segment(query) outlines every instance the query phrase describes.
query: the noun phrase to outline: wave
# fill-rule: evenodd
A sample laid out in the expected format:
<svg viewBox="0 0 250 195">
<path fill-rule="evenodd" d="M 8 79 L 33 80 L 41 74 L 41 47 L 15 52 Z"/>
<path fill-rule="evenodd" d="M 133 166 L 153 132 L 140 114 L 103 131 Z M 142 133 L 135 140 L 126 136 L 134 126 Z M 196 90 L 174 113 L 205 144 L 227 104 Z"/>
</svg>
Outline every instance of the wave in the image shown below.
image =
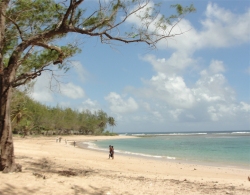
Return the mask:
<svg viewBox="0 0 250 195">
<path fill-rule="evenodd" d="M 142 134 L 139 133 L 137 134 L 130 134 L 133 136 L 142 136 L 147 135 L 151 135 L 153 134 L 148 134 L 140 133 Z"/>
<path fill-rule="evenodd" d="M 232 134 L 250 134 L 250 132 L 232 132 Z"/>
<path fill-rule="evenodd" d="M 166 158 L 164 159 L 175 160 L 176 158 L 177 157 L 163 156 L 152 155 L 148 154 L 140 153 L 131 152 L 127 151 L 115 150 L 115 153 L 125 154 L 132 155 L 140 156 L 144 157 L 157 158 L 164 158 L 162 159 Z M 110 149 L 99 148 L 95 143 L 91 142 L 82 142 L 82 143 L 87 145 L 87 148 L 101 151 L 105 151 L 108 152 L 109 150 Z"/>
<path fill-rule="evenodd" d="M 168 135 L 172 136 L 187 135 L 205 135 L 208 133 L 138 133 L 134 134 L 130 134 L 130 135 L 135 136 L 170 136 Z"/>
<path fill-rule="evenodd" d="M 125 151 L 116 150 L 117 153 L 126 154 L 140 156 L 146 157 L 157 158 L 164 158 L 172 160 L 175 160 L 176 158 L 177 157 L 164 156 L 150 155 L 151 154 L 137 153 L 133 152 Z"/>
<path fill-rule="evenodd" d="M 171 134 L 166 134 L 169 135 L 205 135 L 208 133 L 173 133 Z"/>
<path fill-rule="evenodd" d="M 175 132 L 161 132 L 157 133 L 151 132 L 145 133 L 147 132 L 137 133 L 129 133 L 121 134 L 119 135 L 136 136 L 140 136 L 144 137 L 149 136 L 182 136 L 199 135 L 206 135 L 210 134 L 215 135 L 223 135 L 240 134 L 250 134 L 250 131 L 238 131 L 232 132 L 228 131 L 222 132 L 217 132 L 209 131 L 207 132 Z"/>
<path fill-rule="evenodd" d="M 101 150 L 105 151 L 108 151 L 108 149 L 99 148 L 94 142 L 82 142 L 82 143 L 87 145 L 87 148 L 92 149 Z"/>
</svg>

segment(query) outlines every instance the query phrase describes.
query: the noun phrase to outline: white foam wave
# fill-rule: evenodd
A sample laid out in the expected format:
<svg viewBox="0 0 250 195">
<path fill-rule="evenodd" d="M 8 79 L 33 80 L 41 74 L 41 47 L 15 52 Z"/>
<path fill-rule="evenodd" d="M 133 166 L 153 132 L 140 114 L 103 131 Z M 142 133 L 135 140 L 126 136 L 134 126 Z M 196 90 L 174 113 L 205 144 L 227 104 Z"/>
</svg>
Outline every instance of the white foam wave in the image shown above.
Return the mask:
<svg viewBox="0 0 250 195">
<path fill-rule="evenodd" d="M 141 134 L 137 133 L 139 134 L 130 134 L 133 136 L 167 136 L 171 135 L 172 136 L 187 135 L 205 135 L 208 133 L 163 133 L 165 134 L 158 133 L 152 134 L 154 133 L 148 133 L 150 134 L 144 133 L 139 133 Z"/>
<path fill-rule="evenodd" d="M 143 133 L 141 134 L 130 134 L 133 136 L 140 136 L 147 135 Z"/>
<path fill-rule="evenodd" d="M 212 134 L 225 135 L 229 134 L 231 133 L 210 133 Z"/>
<path fill-rule="evenodd" d="M 177 158 L 175 157 L 171 157 L 167 156 L 167 159 L 174 160 Z"/>
<path fill-rule="evenodd" d="M 134 155 L 146 157 L 155 158 L 165 158 L 170 160 L 174 160 L 177 158 L 168 156 L 162 156 L 152 155 L 141 153 L 137 153 L 126 151 L 115 150 L 116 153 L 126 154 L 130 155 Z M 89 146 L 86 148 L 102 151 L 108 151 L 108 149 L 100 148 L 93 142 L 83 142 L 81 143 L 85 144 Z"/>
<path fill-rule="evenodd" d="M 232 132 L 232 134 L 250 134 L 250 132 Z"/>
<path fill-rule="evenodd" d="M 120 150 L 116 151 L 116 152 L 121 153 L 132 155 L 134 155 L 146 157 L 160 158 L 164 158 L 162 156 L 148 155 L 150 154 L 137 153 L 126 151 L 118 151 Z"/>
<path fill-rule="evenodd" d="M 172 134 L 167 134 L 165 135 L 170 135 L 174 136 L 178 135 L 176 136 L 183 135 L 205 135 L 208 133 L 170 133 Z"/>
<path fill-rule="evenodd" d="M 82 143 L 87 145 L 87 148 L 92 149 L 106 151 L 108 151 L 108 149 L 99 148 L 94 142 L 82 142 Z"/>
<path fill-rule="evenodd" d="M 152 155 L 141 153 L 137 153 L 133 152 L 125 151 L 116 150 L 117 153 L 125 154 L 132 155 L 140 156 L 154 158 L 166 158 L 171 160 L 175 160 L 176 158 L 177 157 L 164 156 Z"/>
</svg>

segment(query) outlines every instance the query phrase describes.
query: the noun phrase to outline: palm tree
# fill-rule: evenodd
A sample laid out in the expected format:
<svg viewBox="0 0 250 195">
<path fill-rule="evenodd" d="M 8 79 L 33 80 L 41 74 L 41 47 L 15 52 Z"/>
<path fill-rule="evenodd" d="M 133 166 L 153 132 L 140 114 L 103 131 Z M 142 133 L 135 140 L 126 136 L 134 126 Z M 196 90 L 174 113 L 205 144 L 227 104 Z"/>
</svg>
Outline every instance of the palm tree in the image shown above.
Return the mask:
<svg viewBox="0 0 250 195">
<path fill-rule="evenodd" d="M 31 121 L 27 120 L 26 120 L 22 128 L 23 134 L 23 138 L 27 135 L 29 134 L 27 133 L 31 133 L 30 132 L 34 127 L 34 126 Z"/>
<path fill-rule="evenodd" d="M 104 111 L 100 110 L 97 112 L 97 120 L 100 132 L 100 133 L 104 133 L 103 132 L 107 125 L 108 120 L 107 115 Z"/>
<path fill-rule="evenodd" d="M 113 127 L 116 126 L 116 123 L 114 118 L 113 117 L 109 117 L 108 119 L 108 123 L 112 128 L 112 134 L 113 132 Z"/>
<path fill-rule="evenodd" d="M 17 123 L 15 124 L 18 125 L 21 121 L 21 120 L 25 118 L 30 119 L 31 117 L 28 109 L 23 106 L 25 105 L 22 105 L 18 104 L 15 110 L 14 108 L 11 114 L 12 123 L 13 122 Z"/>
</svg>

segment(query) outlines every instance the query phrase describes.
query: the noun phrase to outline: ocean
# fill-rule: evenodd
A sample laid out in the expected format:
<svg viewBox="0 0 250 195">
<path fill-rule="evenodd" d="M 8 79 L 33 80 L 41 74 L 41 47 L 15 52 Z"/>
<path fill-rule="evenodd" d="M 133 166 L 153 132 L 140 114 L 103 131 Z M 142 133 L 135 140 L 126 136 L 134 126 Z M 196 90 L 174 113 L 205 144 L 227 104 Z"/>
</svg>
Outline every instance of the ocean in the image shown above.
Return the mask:
<svg viewBox="0 0 250 195">
<path fill-rule="evenodd" d="M 106 140 L 88 143 L 89 144 L 89 148 L 108 151 L 108 146 L 113 144 L 116 153 L 120 153 L 145 157 L 163 160 L 201 164 L 221 166 L 229 166 L 246 168 L 250 169 L 250 131 L 232 131 L 230 132 L 181 132 L 177 133 L 172 132 L 164 133 L 161 132 L 157 133 L 127 133 L 122 135 L 131 136 L 136 136 L 139 138 L 133 139 L 126 139 Z"/>
</svg>

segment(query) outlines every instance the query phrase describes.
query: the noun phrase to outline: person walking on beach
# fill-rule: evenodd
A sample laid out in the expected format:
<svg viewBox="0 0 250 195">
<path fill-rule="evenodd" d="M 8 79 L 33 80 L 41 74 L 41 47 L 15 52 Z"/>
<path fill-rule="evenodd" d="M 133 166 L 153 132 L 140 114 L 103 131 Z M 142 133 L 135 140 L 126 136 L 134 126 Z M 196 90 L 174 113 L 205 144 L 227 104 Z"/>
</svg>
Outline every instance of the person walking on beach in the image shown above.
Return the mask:
<svg viewBox="0 0 250 195">
<path fill-rule="evenodd" d="M 109 160 L 110 158 L 111 156 L 112 158 L 112 149 L 110 144 L 109 147 Z"/>
<path fill-rule="evenodd" d="M 111 154 L 112 159 L 114 159 L 114 148 L 115 147 L 111 146 L 111 152 L 112 156 Z"/>
</svg>

